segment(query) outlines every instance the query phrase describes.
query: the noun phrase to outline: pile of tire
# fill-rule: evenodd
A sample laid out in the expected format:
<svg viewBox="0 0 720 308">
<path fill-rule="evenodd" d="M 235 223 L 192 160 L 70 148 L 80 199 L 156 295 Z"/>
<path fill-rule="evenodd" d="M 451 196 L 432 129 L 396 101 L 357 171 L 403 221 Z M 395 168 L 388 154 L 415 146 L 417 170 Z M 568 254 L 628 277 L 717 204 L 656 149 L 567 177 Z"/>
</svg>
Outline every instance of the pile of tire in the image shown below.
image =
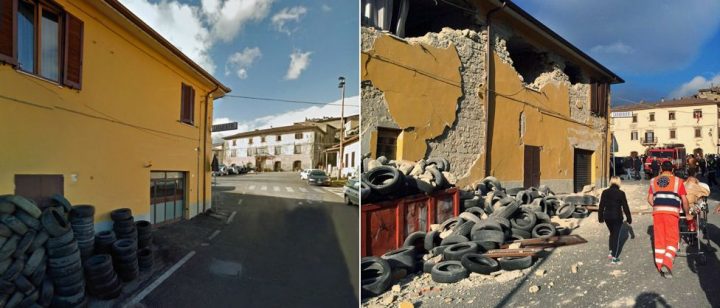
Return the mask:
<svg viewBox="0 0 720 308">
<path fill-rule="evenodd" d="M 366 158 L 363 163 L 363 173 L 361 177 L 361 197 L 364 202 L 373 202 L 394 199 L 411 195 L 423 193 L 427 194 L 454 186 L 456 178 L 450 172 L 450 164 L 445 158 L 431 158 L 427 160 L 420 160 L 416 162 L 387 160 L 383 155 L 375 160 Z"/>
<path fill-rule="evenodd" d="M 136 240 L 128 239 L 119 239 L 112 244 L 112 258 L 114 267 L 120 279 L 126 282 L 132 281 L 138 277 L 139 273 L 138 252 Z"/>
<path fill-rule="evenodd" d="M 84 265 L 85 276 L 88 283 L 88 292 L 92 295 L 100 299 L 105 300 L 116 298 L 121 294 L 122 286 L 113 267 L 112 257 L 108 254 L 98 254 L 87 259 Z"/>
<path fill-rule="evenodd" d="M 40 220 L 49 237 L 46 242 L 46 246 L 48 258 L 47 263 L 47 276 L 52 280 L 54 293 L 52 300 L 52 307 L 72 307 L 83 306 L 86 304 L 85 291 L 85 282 L 82 268 L 81 253 L 73 231 L 69 222 L 62 211 L 54 207 L 49 207 L 43 211 Z"/>
<path fill-rule="evenodd" d="M 79 248 L 82 260 L 85 260 L 94 254 L 95 234 L 94 221 L 95 207 L 91 205 L 74 205 L 69 214 L 70 224 Z"/>
<path fill-rule="evenodd" d="M 152 242 L 152 225 L 149 221 L 143 220 L 135 222 L 135 224 L 138 236 L 138 249 L 146 248 L 151 246 Z"/>
<path fill-rule="evenodd" d="M 113 221 L 113 230 L 117 239 L 129 239 L 135 241 L 137 246 L 138 234 L 132 213 L 129 208 L 122 208 L 111 211 L 111 218 Z"/>
<path fill-rule="evenodd" d="M 107 230 L 98 232 L 95 236 L 95 252 L 98 254 L 110 254 L 112 251 L 112 245 L 117 239 L 113 230 Z"/>
</svg>

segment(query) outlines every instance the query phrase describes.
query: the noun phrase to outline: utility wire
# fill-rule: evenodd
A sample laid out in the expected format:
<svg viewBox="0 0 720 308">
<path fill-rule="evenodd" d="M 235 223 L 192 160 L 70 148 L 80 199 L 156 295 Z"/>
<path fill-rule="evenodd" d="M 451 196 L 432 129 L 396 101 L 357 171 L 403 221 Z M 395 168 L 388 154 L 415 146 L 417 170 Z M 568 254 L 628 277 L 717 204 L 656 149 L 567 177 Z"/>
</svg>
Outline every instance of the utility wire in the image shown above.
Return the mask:
<svg viewBox="0 0 720 308">
<path fill-rule="evenodd" d="M 266 101 L 270 101 L 290 103 L 304 104 L 319 105 L 335 105 L 340 106 L 343 104 L 337 103 L 332 103 L 314 102 L 310 101 L 292 100 L 275 98 L 257 97 L 227 94 L 223 97 L 239 98 L 251 100 Z M 358 105 L 348 104 L 346 102 L 345 106 L 352 107 L 358 107 Z"/>
</svg>

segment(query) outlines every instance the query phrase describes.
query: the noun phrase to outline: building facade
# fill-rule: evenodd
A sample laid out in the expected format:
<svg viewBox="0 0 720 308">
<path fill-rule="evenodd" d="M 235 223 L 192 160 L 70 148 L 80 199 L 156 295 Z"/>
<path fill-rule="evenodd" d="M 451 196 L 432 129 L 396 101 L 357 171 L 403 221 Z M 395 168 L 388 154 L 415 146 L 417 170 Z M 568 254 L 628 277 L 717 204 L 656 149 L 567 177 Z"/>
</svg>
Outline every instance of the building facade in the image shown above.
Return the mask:
<svg viewBox="0 0 720 308">
<path fill-rule="evenodd" d="M 650 147 L 660 147 L 672 144 L 683 144 L 689 153 L 696 148 L 701 148 L 705 154 L 718 154 L 718 133 L 720 117 L 719 102 L 714 100 L 691 97 L 674 100 L 618 106 L 612 108 L 611 119 L 611 131 L 617 142 L 618 148 L 617 156 L 630 156 L 631 152 L 636 151 L 641 155 Z"/>
<path fill-rule="evenodd" d="M 288 126 L 251 131 L 224 137 L 226 151 L 224 161 L 226 165 L 234 164 L 249 167 L 259 171 L 296 171 L 304 169 L 322 167 L 325 163 L 324 150 L 335 143 L 336 129 L 330 125 L 304 122 Z"/>
<path fill-rule="evenodd" d="M 547 185 L 556 192 L 574 192 L 588 184 L 605 185 L 609 171 L 609 138 L 607 120 L 611 84 L 624 82 L 620 78 L 548 28 L 510 1 L 476 1 L 465 3 L 465 10 L 440 2 L 411 2 L 412 9 L 401 17 L 365 5 L 363 14 L 361 68 L 362 94 L 361 148 L 372 157 L 385 156 L 390 159 L 418 160 L 423 158 L 442 157 L 448 159 L 460 187 L 470 186 L 487 176 L 496 176 L 507 187 Z"/>
<path fill-rule="evenodd" d="M 212 158 L 209 122 L 212 118 L 213 100 L 230 91 L 153 30 L 116 0 L 55 0 L 36 5 L 36 1 L 2 1 L 0 12 L 0 88 L 0 137 L 6 150 L 0 151 L 0 194 L 18 194 L 31 198 L 42 207 L 48 206 L 50 195 L 63 194 L 72 204 L 91 204 L 95 206 L 96 229 L 111 228 L 110 211 L 119 208 L 130 208 L 135 218 L 161 223 L 190 218 L 211 207 L 210 163 Z M 44 42 L 62 42 L 59 46 L 43 46 Z M 43 31 L 34 23 L 43 22 Z M 36 37 L 36 45 L 20 43 L 31 42 Z"/>
</svg>

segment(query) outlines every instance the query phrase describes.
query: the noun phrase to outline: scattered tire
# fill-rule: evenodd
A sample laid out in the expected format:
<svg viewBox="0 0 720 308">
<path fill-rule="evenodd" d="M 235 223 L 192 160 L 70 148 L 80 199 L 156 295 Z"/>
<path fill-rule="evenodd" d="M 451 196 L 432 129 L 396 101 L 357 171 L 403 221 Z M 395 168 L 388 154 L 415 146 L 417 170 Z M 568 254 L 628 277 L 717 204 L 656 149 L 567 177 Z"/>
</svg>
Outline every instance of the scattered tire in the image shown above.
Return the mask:
<svg viewBox="0 0 720 308">
<path fill-rule="evenodd" d="M 454 283 L 468 277 L 468 271 L 463 266 L 460 261 L 442 261 L 434 266 L 431 271 L 431 277 L 433 281 L 441 283 Z"/>
<path fill-rule="evenodd" d="M 532 230 L 531 234 L 533 238 L 548 238 L 552 236 L 556 235 L 556 230 L 555 226 L 549 223 L 540 223 L 535 226 Z"/>
<path fill-rule="evenodd" d="M 483 216 L 483 214 L 487 214 L 486 213 L 482 208 L 478 207 L 473 207 L 469 208 L 466 208 L 465 211 L 466 212 L 474 215 L 479 218 Z"/>
<path fill-rule="evenodd" d="M 574 210 L 571 216 L 571 217 L 576 218 L 585 218 L 589 216 L 589 210 L 586 208 L 582 206 L 576 206 Z"/>
<path fill-rule="evenodd" d="M 511 228 L 521 229 L 526 231 L 530 231 L 534 227 L 537 222 L 536 216 L 534 212 L 527 210 L 523 211 L 520 211 L 518 215 L 514 218 L 510 220 L 511 224 Z"/>
<path fill-rule="evenodd" d="M 510 195 L 511 196 L 515 196 L 519 193 L 525 190 L 525 188 L 521 187 L 515 187 L 511 188 L 506 188 L 506 194 Z"/>
<path fill-rule="evenodd" d="M 536 218 L 538 223 L 550 223 L 551 221 L 550 217 L 548 214 L 540 212 L 541 213 L 535 213 Z"/>
<path fill-rule="evenodd" d="M 500 269 L 499 264 L 496 260 L 489 257 L 484 256 L 480 254 L 474 254 L 470 253 L 463 256 L 461 262 L 463 266 L 471 272 L 473 272 L 487 275 Z"/>
<path fill-rule="evenodd" d="M 389 166 L 379 166 L 363 174 L 362 176 L 369 187 L 374 191 L 382 195 L 386 195 L 395 191 L 402 181 L 402 175 L 397 169 Z"/>
<path fill-rule="evenodd" d="M 566 203 L 557 211 L 557 215 L 561 218 L 565 219 L 566 218 L 570 218 L 574 212 L 575 208 L 575 206 L 571 203 Z"/>
<path fill-rule="evenodd" d="M 437 229 L 441 232 L 452 229 L 453 228 L 459 223 L 461 219 L 457 217 L 453 217 L 446 220 L 442 223 L 440 225 Z"/>
<path fill-rule="evenodd" d="M 400 268 L 409 270 L 407 272 L 413 272 L 415 267 L 415 251 L 413 247 L 405 247 L 390 251 L 382 255 L 381 258 L 386 260 L 390 265 L 391 269 L 395 270 Z"/>
<path fill-rule="evenodd" d="M 423 263 L 423 273 L 431 273 L 432 271 L 432 269 L 437 263 L 430 260 L 425 260 Z"/>
<path fill-rule="evenodd" d="M 461 235 L 450 235 L 441 241 L 441 245 L 444 246 L 460 243 L 464 243 L 470 240 L 466 237 Z"/>
<path fill-rule="evenodd" d="M 431 231 L 427 233 L 426 234 L 424 241 L 424 247 L 426 251 L 430 251 L 434 248 L 440 244 L 440 240 L 439 233 L 438 231 Z"/>
<path fill-rule="evenodd" d="M 477 224 L 481 222 L 481 220 L 478 215 L 477 217 L 475 214 L 465 211 L 467 212 L 463 212 L 457 217 L 459 217 L 467 221 L 472 222 L 475 224 Z"/>
<path fill-rule="evenodd" d="M 473 242 L 462 242 L 464 243 L 459 243 L 448 246 L 443 252 L 443 260 L 451 260 L 460 261 L 464 255 L 477 252 L 478 248 L 477 244 Z"/>
<path fill-rule="evenodd" d="M 495 209 L 495 211 L 490 215 L 493 217 L 499 217 L 503 218 L 508 219 L 518 210 L 519 206 L 516 202 L 513 201 L 504 206 L 500 207 L 499 209 Z"/>
<path fill-rule="evenodd" d="M 426 233 L 421 231 L 417 231 L 412 233 L 406 238 L 404 242 L 403 247 L 412 247 L 417 249 L 417 247 L 423 247 L 424 249 L 424 242 L 426 235 Z"/>
<path fill-rule="evenodd" d="M 525 257 L 510 257 L 498 258 L 498 262 L 501 269 L 508 271 L 523 269 L 530 267 L 532 264 L 532 256 L 527 256 Z"/>
<path fill-rule="evenodd" d="M 472 229 L 475 224 L 473 221 L 466 221 L 456 226 L 450 236 L 455 235 L 459 235 L 468 238 Z M 471 214 L 467 215 L 473 216 L 475 216 Z"/>
<path fill-rule="evenodd" d="M 502 186 L 498 180 L 494 177 L 490 176 L 482 180 L 482 182 L 487 189 L 488 191 L 492 191 L 494 189 L 498 191 L 502 190 Z"/>
<path fill-rule="evenodd" d="M 473 231 L 472 238 L 473 241 L 486 241 L 493 242 L 498 244 L 502 244 L 505 240 L 505 236 L 502 231 L 486 229 L 482 229 L 474 232 Z"/>
<path fill-rule="evenodd" d="M 363 298 L 368 297 L 372 297 L 380 295 L 388 289 L 391 283 L 391 268 L 389 263 L 384 259 L 376 257 L 363 257 L 361 260 L 361 295 Z"/>
</svg>

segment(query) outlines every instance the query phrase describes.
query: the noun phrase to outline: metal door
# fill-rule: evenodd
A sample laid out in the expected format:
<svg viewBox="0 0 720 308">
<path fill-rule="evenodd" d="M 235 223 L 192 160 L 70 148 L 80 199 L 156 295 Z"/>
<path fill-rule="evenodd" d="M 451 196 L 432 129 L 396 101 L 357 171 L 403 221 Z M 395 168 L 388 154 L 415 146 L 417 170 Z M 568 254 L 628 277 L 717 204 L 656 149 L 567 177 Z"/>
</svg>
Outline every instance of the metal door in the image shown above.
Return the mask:
<svg viewBox="0 0 720 308">
<path fill-rule="evenodd" d="M 186 199 L 185 172 L 152 171 L 151 174 L 150 186 L 151 202 L 151 219 L 154 224 L 169 223 L 181 220 L 183 217 L 183 212 L 186 207 Z"/>
<path fill-rule="evenodd" d="M 536 146 L 530 146 L 526 145 L 524 149 L 524 187 L 538 187 L 540 184 L 540 148 Z"/>
<path fill-rule="evenodd" d="M 574 169 L 573 173 L 574 183 L 574 192 L 578 192 L 582 190 L 585 185 L 591 184 L 591 159 L 593 152 L 587 150 L 575 149 L 574 154 Z"/>
<path fill-rule="evenodd" d="M 19 195 L 34 201 L 42 210 L 50 205 L 50 197 L 56 194 L 64 195 L 64 180 L 63 175 L 15 175 L 15 195 Z"/>
</svg>

